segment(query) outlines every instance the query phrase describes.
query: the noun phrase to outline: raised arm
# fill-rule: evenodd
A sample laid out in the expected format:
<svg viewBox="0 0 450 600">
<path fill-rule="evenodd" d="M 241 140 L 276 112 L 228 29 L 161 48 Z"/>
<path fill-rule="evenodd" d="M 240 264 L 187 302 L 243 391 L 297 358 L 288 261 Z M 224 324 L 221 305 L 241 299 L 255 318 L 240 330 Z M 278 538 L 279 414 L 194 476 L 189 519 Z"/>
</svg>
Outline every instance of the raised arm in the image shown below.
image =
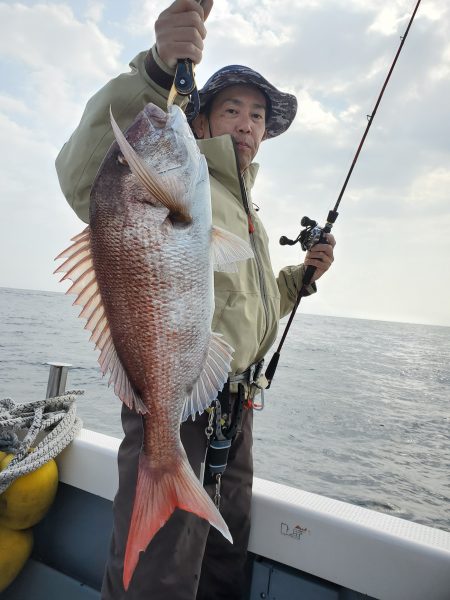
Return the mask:
<svg viewBox="0 0 450 600">
<path fill-rule="evenodd" d="M 150 51 L 138 54 L 130 63 L 130 71 L 122 74 L 110 81 L 89 100 L 78 126 L 57 157 L 56 168 L 61 188 L 69 204 L 80 218 L 87 223 L 89 219 L 89 201 L 91 187 L 99 167 L 114 138 L 109 120 L 109 106 L 122 130 L 128 127 L 146 104 L 151 102 L 166 110 L 168 93 L 172 84 L 177 58 L 190 58 L 196 63 L 200 61 L 202 56 L 203 40 L 206 33 L 204 21 L 212 6 L 212 0 L 205 0 L 204 8 L 194 0 L 177 0 L 169 8 L 161 13 L 155 23 L 156 43 Z"/>
</svg>

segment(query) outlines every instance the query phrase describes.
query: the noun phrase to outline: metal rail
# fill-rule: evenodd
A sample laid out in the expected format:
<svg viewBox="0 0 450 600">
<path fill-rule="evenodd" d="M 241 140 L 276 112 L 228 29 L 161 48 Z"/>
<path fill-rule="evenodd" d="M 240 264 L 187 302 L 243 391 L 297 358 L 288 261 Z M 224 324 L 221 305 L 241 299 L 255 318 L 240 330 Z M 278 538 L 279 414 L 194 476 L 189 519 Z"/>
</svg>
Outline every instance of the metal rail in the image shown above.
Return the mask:
<svg viewBox="0 0 450 600">
<path fill-rule="evenodd" d="M 46 395 L 46 399 L 55 397 L 63 395 L 65 391 L 67 379 L 68 370 L 72 365 L 67 363 L 53 362 L 49 362 L 47 363 L 50 367 L 47 388 Z"/>
</svg>

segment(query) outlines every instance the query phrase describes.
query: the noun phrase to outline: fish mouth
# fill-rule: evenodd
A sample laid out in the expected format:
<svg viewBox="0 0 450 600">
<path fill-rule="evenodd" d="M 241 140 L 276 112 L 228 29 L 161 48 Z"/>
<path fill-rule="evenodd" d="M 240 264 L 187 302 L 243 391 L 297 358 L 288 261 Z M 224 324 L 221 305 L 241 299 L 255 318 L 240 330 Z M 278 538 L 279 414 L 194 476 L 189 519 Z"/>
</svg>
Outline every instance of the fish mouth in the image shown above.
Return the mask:
<svg viewBox="0 0 450 600">
<path fill-rule="evenodd" d="M 147 117 L 154 127 L 161 129 L 165 127 L 168 119 L 168 114 L 163 110 L 159 107 L 151 103 L 152 104 L 147 104 L 144 108 L 144 112 Z"/>
</svg>

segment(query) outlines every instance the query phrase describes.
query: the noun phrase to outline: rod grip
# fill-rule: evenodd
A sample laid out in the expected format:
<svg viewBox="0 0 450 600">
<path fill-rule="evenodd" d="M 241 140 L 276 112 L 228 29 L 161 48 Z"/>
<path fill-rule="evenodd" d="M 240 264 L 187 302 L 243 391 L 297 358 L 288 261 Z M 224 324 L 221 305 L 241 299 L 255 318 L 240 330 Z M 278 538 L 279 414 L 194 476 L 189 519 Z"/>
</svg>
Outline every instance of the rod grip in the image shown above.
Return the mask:
<svg viewBox="0 0 450 600">
<path fill-rule="evenodd" d="M 275 372 L 277 367 L 278 362 L 280 357 L 280 354 L 277 350 L 272 357 L 265 372 L 265 376 L 268 381 L 268 384 L 266 389 L 270 388 L 271 383 Z"/>
<path fill-rule="evenodd" d="M 310 285 L 313 276 L 316 270 L 316 267 L 310 265 L 308 266 L 307 266 L 303 277 L 302 288 L 305 288 Z"/>
<path fill-rule="evenodd" d="M 174 79 L 174 84 L 177 91 L 180 95 L 186 96 L 191 94 L 195 88 L 195 80 L 193 70 L 193 62 L 189 59 L 179 59 L 177 65 L 176 71 Z"/>
</svg>

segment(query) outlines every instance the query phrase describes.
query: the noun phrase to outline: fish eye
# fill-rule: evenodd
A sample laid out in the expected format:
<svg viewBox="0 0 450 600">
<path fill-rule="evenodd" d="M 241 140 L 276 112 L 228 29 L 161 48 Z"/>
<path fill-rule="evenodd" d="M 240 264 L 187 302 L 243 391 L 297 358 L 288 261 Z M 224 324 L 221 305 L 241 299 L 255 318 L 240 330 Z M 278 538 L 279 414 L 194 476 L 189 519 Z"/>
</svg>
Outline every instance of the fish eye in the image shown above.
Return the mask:
<svg viewBox="0 0 450 600">
<path fill-rule="evenodd" d="M 117 163 L 123 166 L 128 166 L 128 163 L 124 156 L 120 151 L 117 155 Z"/>
<path fill-rule="evenodd" d="M 192 218 L 183 214 L 179 212 L 171 212 L 167 218 L 171 223 L 173 227 L 181 229 L 186 228 L 192 224 Z"/>
</svg>

